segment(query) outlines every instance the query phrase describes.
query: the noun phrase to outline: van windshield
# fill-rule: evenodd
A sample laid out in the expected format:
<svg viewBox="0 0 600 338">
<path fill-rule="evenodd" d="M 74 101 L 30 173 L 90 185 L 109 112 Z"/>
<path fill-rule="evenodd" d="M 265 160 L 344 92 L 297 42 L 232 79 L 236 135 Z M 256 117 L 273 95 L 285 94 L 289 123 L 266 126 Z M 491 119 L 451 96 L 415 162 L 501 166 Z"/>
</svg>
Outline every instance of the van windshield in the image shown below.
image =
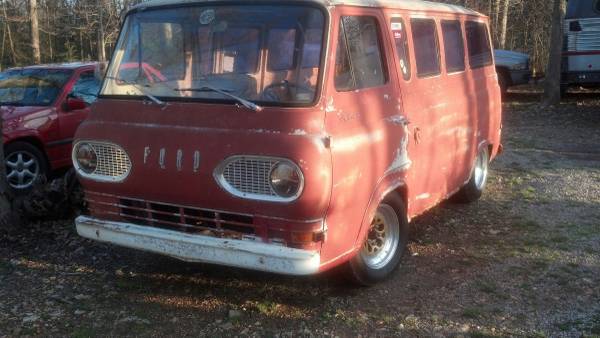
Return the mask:
<svg viewBox="0 0 600 338">
<path fill-rule="evenodd" d="M 135 12 L 127 17 L 101 92 L 102 95 L 121 95 L 144 96 L 144 92 L 163 99 L 233 100 L 223 92 L 251 101 L 269 105 L 308 104 L 315 100 L 320 69 L 325 20 L 322 10 L 307 6 L 216 5 L 212 6 L 192 6 Z"/>
</svg>

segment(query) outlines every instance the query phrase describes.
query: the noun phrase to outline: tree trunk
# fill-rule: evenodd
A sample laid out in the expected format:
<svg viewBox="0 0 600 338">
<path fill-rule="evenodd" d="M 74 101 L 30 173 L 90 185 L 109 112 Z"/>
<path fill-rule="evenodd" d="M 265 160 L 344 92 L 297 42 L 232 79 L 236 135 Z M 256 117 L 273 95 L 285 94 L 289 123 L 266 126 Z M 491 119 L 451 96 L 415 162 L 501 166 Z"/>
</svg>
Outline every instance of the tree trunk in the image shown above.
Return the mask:
<svg viewBox="0 0 600 338">
<path fill-rule="evenodd" d="M 29 0 L 30 11 L 31 34 L 33 58 L 33 62 L 37 64 L 41 63 L 40 43 L 39 38 L 38 12 L 37 4 L 37 0 Z"/>
<path fill-rule="evenodd" d="M 562 58 L 563 36 L 563 25 L 566 8 L 566 1 L 562 0 L 554 0 L 551 35 L 549 50 L 549 56 L 543 95 L 542 103 L 544 107 L 559 104 L 561 99 L 560 85 L 561 79 L 561 66 Z"/>
<path fill-rule="evenodd" d="M 105 51 L 105 39 L 103 19 L 103 5 L 102 0 L 97 0 L 98 12 L 99 18 L 98 41 L 97 50 L 98 48 L 98 61 L 101 62 L 105 62 L 106 58 Z"/>
<path fill-rule="evenodd" d="M 17 57 L 12 36 L 10 24 L 8 18 L 6 7 L 6 2 L 2 2 L 3 6 L 3 12 L 5 25 L 9 42 L 9 46 L 11 50 L 11 57 L 13 62 L 13 66 L 17 64 Z"/>
<path fill-rule="evenodd" d="M 500 33 L 500 49 L 506 49 L 507 28 L 508 20 L 508 15 L 510 4 L 510 0 L 504 0 L 504 4 L 503 8 L 501 24 Z"/>
</svg>

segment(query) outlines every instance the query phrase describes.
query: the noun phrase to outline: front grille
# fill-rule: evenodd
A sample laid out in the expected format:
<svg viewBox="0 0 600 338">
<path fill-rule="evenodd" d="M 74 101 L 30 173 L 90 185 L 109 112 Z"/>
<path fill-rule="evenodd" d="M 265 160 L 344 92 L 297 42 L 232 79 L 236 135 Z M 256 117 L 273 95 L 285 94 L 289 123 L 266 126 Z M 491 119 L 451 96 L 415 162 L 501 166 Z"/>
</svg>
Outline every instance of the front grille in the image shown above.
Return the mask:
<svg viewBox="0 0 600 338">
<path fill-rule="evenodd" d="M 275 159 L 265 158 L 242 157 L 235 158 L 226 164 L 222 171 L 223 179 L 234 189 L 244 194 L 260 195 L 265 196 L 277 196 L 270 186 L 270 173 L 272 169 L 279 161 Z"/>
<path fill-rule="evenodd" d="M 121 198 L 119 203 L 120 211 L 120 216 L 125 220 L 134 224 L 151 226 L 192 233 L 199 233 L 205 235 L 217 237 L 224 237 L 236 239 L 254 239 L 255 231 L 253 223 L 253 217 L 244 215 L 228 213 L 217 211 L 180 206 L 171 204 L 153 202 L 137 199 L 125 198 Z"/>
<path fill-rule="evenodd" d="M 106 143 L 95 143 L 91 142 L 90 144 L 96 152 L 97 158 L 97 167 L 93 175 L 98 175 L 112 177 L 120 177 L 126 175 L 131 167 L 131 163 L 126 153 L 119 147 L 115 145 Z"/>
<path fill-rule="evenodd" d="M 121 222 L 133 223 L 137 225 L 160 228 L 202 236 L 255 241 L 276 245 L 293 247 L 313 250 L 318 248 L 323 238 L 323 224 L 321 220 L 310 222 L 292 221 L 284 219 L 274 218 L 222 211 L 169 203 L 146 200 L 91 191 L 87 190 L 84 194 L 90 216 L 100 219 Z M 293 235 L 297 233 L 306 234 L 307 232 L 315 234 L 314 240 L 306 243 L 304 236 L 301 241 Z"/>
</svg>

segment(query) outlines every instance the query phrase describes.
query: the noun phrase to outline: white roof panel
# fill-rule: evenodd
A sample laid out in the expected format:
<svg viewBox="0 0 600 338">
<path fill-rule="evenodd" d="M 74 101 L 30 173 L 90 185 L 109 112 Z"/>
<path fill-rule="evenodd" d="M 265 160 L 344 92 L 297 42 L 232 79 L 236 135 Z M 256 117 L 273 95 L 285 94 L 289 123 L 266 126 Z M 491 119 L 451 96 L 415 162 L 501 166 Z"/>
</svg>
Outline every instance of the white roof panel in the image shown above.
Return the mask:
<svg viewBox="0 0 600 338">
<path fill-rule="evenodd" d="M 322 4 L 326 6 L 336 6 L 343 5 L 365 7 L 379 7 L 411 10 L 418 11 L 433 11 L 447 13 L 455 13 L 479 16 L 483 16 L 480 13 L 460 6 L 445 4 L 435 2 L 418 0 L 302 0 L 302 1 Z M 132 7 L 130 10 L 150 8 L 160 6 L 165 6 L 183 4 L 206 3 L 214 2 L 218 0 L 153 0 L 144 2 Z M 286 0 L 280 0 L 281 4 L 287 2 Z"/>
</svg>

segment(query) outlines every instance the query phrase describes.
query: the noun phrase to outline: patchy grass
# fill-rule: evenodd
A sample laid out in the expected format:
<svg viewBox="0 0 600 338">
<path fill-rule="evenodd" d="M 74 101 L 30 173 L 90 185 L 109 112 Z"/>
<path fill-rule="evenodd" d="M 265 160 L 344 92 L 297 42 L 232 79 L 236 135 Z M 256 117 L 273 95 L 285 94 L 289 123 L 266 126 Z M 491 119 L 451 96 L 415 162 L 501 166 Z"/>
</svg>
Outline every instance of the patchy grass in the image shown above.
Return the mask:
<svg viewBox="0 0 600 338">
<path fill-rule="evenodd" d="M 103 335 L 102 333 L 97 331 L 95 328 L 91 327 L 79 327 L 74 329 L 70 336 L 73 338 L 89 338 L 101 336 Z"/>
<path fill-rule="evenodd" d="M 469 319 L 478 319 L 483 316 L 484 312 L 482 308 L 476 307 L 468 307 L 463 309 L 462 316 Z"/>
</svg>

